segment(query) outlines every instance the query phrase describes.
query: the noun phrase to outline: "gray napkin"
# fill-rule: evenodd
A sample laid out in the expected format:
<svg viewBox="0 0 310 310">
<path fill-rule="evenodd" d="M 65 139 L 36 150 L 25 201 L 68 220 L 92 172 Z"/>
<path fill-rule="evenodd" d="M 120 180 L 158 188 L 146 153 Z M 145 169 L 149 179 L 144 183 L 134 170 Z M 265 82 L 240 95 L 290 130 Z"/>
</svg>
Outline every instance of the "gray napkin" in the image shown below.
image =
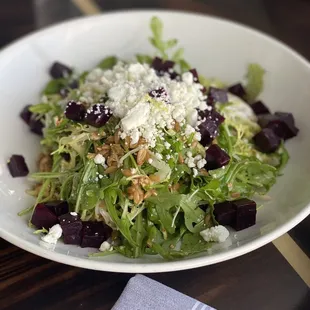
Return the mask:
<svg viewBox="0 0 310 310">
<path fill-rule="evenodd" d="M 142 275 L 136 275 L 130 279 L 122 294 L 112 309 L 113 310 L 216 310 L 198 301 L 175 290 Z"/>
</svg>

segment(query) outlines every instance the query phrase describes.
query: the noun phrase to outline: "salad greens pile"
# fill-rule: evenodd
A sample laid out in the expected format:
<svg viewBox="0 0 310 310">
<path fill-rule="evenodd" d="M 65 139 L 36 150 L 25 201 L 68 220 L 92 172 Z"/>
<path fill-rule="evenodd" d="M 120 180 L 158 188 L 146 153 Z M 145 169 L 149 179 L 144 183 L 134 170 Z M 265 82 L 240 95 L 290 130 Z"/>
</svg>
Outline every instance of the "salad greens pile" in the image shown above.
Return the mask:
<svg viewBox="0 0 310 310">
<path fill-rule="evenodd" d="M 216 104 L 217 111 L 225 117 L 225 121 L 220 126 L 220 132 L 212 144 L 218 144 L 231 158 L 229 164 L 218 169 L 208 171 L 202 167 L 196 176 L 184 161 L 186 154 L 191 153 L 193 157 L 200 155 L 204 159 L 206 150 L 195 138 L 195 133 L 184 137 L 185 124 L 165 131 L 164 140 L 158 139 L 154 148 L 149 147 L 147 154 L 143 154 L 141 145 L 131 145 L 129 139 L 120 139 L 117 135 L 117 126 L 120 120 L 113 115 L 104 126 L 98 128 L 75 122 L 65 117 L 64 112 L 65 105 L 69 100 L 79 100 L 79 93 L 89 72 L 73 73 L 64 78 L 53 79 L 45 86 L 41 103 L 31 106 L 30 110 L 44 123 L 44 135 L 41 141 L 43 155 L 49 164 L 40 168 L 40 172 L 31 174 L 38 184 L 28 193 L 36 197 L 36 203 L 59 199 L 68 201 L 71 211 L 77 212 L 83 221 L 103 221 L 113 229 L 112 237 L 113 251 L 96 253 L 95 256 L 106 255 L 116 252 L 135 259 L 145 254 L 158 254 L 167 259 L 179 258 L 206 250 L 213 244 L 203 240 L 199 233 L 204 229 L 217 225 L 212 211 L 215 203 L 266 194 L 276 181 L 288 159 L 288 155 L 283 144 L 275 153 L 265 154 L 255 148 L 252 137 L 261 130 L 255 119 L 246 118 L 234 112 L 241 107 L 234 101 Z M 173 60 L 176 64 L 179 73 L 188 71 L 191 67 L 184 59 L 184 50 L 177 47 L 178 40 L 174 39 L 163 40 L 163 24 L 155 16 L 151 21 L 152 37 L 148 38 L 163 60 Z M 253 102 L 262 91 L 264 70 L 258 64 L 249 64 L 246 76 L 246 88 L 249 102 Z M 211 86 L 225 88 L 225 84 L 219 81 L 199 76 L 200 83 L 207 89 Z M 100 62 L 97 67 L 106 70 L 111 69 L 119 60 L 111 55 Z M 137 62 L 150 64 L 155 56 L 137 54 Z M 94 157 L 99 151 L 106 159 L 107 167 L 94 163 Z M 79 87 L 73 89 L 68 86 L 75 80 L 79 80 Z M 140 163 L 138 156 L 144 156 L 153 160 Z M 67 86 L 69 91 L 64 98 L 59 92 Z M 168 142 L 170 146 L 169 154 L 174 154 L 167 160 L 168 151 L 163 142 Z M 106 94 L 98 93 L 94 101 L 97 102 Z M 161 158 L 153 156 L 160 153 Z"/>
</svg>

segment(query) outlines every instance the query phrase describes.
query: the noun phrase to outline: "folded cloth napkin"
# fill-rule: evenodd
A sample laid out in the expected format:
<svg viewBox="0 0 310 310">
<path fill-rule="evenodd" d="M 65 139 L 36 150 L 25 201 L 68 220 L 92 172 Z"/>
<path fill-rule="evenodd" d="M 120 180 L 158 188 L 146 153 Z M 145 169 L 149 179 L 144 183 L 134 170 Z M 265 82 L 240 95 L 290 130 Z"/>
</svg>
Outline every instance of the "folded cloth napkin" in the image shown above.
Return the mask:
<svg viewBox="0 0 310 310">
<path fill-rule="evenodd" d="M 130 279 L 122 294 L 112 309 L 113 310 L 216 310 L 198 301 L 175 290 L 142 275 L 136 275 Z"/>
</svg>

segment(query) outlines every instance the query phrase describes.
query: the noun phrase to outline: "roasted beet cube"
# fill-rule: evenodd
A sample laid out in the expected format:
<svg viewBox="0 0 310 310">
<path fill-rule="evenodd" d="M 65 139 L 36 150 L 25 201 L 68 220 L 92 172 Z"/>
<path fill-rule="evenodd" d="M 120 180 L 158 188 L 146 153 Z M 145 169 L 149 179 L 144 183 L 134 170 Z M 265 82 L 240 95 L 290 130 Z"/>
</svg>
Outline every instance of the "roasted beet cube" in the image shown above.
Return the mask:
<svg viewBox="0 0 310 310">
<path fill-rule="evenodd" d="M 213 109 L 214 110 L 208 111 L 209 110 L 201 111 L 199 113 L 199 117 L 201 122 L 199 126 L 199 131 L 201 135 L 201 141 L 200 141 L 203 146 L 205 146 L 209 145 L 218 134 L 219 127 L 220 125 L 225 119 L 224 117 Z"/>
<path fill-rule="evenodd" d="M 55 62 L 51 67 L 49 72 L 50 72 L 51 77 L 55 79 L 62 78 L 66 78 L 70 75 L 72 74 L 72 69 L 65 65 L 59 62 Z"/>
<path fill-rule="evenodd" d="M 32 112 L 29 111 L 29 108 L 32 106 L 30 105 L 25 106 L 27 107 L 23 107 L 25 108 L 21 111 L 20 116 L 24 121 L 25 123 L 29 125 L 32 115 Z"/>
<path fill-rule="evenodd" d="M 206 167 L 207 170 L 212 170 L 220 168 L 228 164 L 230 160 L 230 156 L 222 149 L 217 145 L 216 144 L 212 144 L 206 151 L 206 158 L 205 158 L 207 162 Z"/>
<path fill-rule="evenodd" d="M 68 119 L 79 122 L 84 120 L 86 112 L 86 110 L 84 106 L 81 102 L 69 101 L 64 112 L 65 115 Z"/>
<path fill-rule="evenodd" d="M 45 203 L 45 207 L 55 214 L 56 216 L 60 216 L 69 212 L 69 206 L 67 202 L 68 201 L 57 200 L 56 201 L 52 201 L 48 202 Z"/>
<path fill-rule="evenodd" d="M 82 237 L 81 247 L 90 247 L 99 248 L 103 241 L 105 241 L 111 236 L 112 230 L 110 227 L 101 222 L 83 222 Z"/>
<path fill-rule="evenodd" d="M 264 153 L 271 153 L 277 150 L 280 145 L 281 141 L 281 139 L 276 135 L 272 129 L 268 128 L 264 128 L 252 138 L 255 144 L 260 151 Z"/>
<path fill-rule="evenodd" d="M 32 132 L 40 136 L 44 135 L 43 134 L 43 131 L 44 125 L 41 119 L 37 119 L 36 117 L 31 117 L 29 124 L 30 130 Z"/>
<path fill-rule="evenodd" d="M 158 73 L 162 74 L 166 72 L 167 72 L 174 67 L 175 63 L 172 61 L 168 61 L 170 60 L 165 61 L 158 57 L 155 57 L 153 60 L 151 67 L 155 69 Z"/>
<path fill-rule="evenodd" d="M 270 114 L 270 111 L 266 105 L 261 101 L 257 101 L 250 105 L 256 115 L 266 114 Z"/>
<path fill-rule="evenodd" d="M 98 128 L 103 126 L 104 125 L 105 125 L 112 115 L 112 113 L 110 109 L 101 104 L 95 104 L 95 105 L 88 109 L 86 113 L 85 120 L 87 124 Z"/>
<path fill-rule="evenodd" d="M 63 159 L 68 162 L 70 161 L 71 157 L 69 153 L 62 153 L 60 154 Z"/>
<path fill-rule="evenodd" d="M 214 205 L 214 215 L 217 222 L 221 225 L 231 225 L 235 220 L 236 215 L 236 211 L 234 207 L 233 206 L 231 201 L 224 201 L 226 202 L 219 203 Z"/>
<path fill-rule="evenodd" d="M 154 89 L 149 92 L 149 96 L 153 98 L 155 98 L 161 101 L 168 103 L 169 100 L 168 95 L 166 91 L 163 87 L 159 87 L 159 88 Z"/>
<path fill-rule="evenodd" d="M 199 83 L 199 77 L 196 69 L 192 68 L 194 69 L 189 70 L 189 72 L 191 72 L 193 76 L 193 80 L 195 83 Z"/>
<path fill-rule="evenodd" d="M 40 203 L 36 205 L 31 219 L 31 223 L 35 226 L 40 229 L 43 228 L 48 229 L 58 223 L 58 218 L 56 214 L 53 211 L 46 207 L 45 203 Z"/>
<path fill-rule="evenodd" d="M 209 88 L 208 97 L 212 98 L 214 102 L 218 102 L 223 103 L 229 102 L 228 101 L 227 91 L 225 90 L 212 87 Z"/>
<path fill-rule="evenodd" d="M 81 242 L 81 233 L 83 225 L 78 214 L 74 212 L 70 212 L 59 217 L 59 222 L 61 227 L 63 231 L 64 241 L 64 243 L 69 244 L 78 244 L 78 246 Z"/>
<path fill-rule="evenodd" d="M 247 95 L 245 90 L 241 83 L 240 83 L 233 85 L 228 88 L 228 91 L 233 94 L 246 101 L 246 95 Z"/>
<path fill-rule="evenodd" d="M 29 171 L 29 170 L 25 161 L 24 157 L 21 155 L 12 155 L 10 159 L 8 160 L 7 165 L 9 170 L 12 177 L 23 177 L 28 175 Z"/>
<path fill-rule="evenodd" d="M 262 128 L 267 128 L 265 127 L 272 129 L 278 137 L 285 140 L 289 139 L 297 135 L 299 131 L 298 128 L 296 128 L 294 119 L 291 113 L 275 112 L 277 113 L 273 115 L 269 114 L 259 116 L 258 122 L 259 124 Z"/>
<path fill-rule="evenodd" d="M 230 225 L 237 231 L 239 231 L 249 227 L 255 225 L 256 221 L 256 204 L 254 201 L 244 198 L 242 199 L 236 200 L 232 202 L 233 206 L 233 207 L 236 211 L 236 216 L 235 221 Z"/>
</svg>

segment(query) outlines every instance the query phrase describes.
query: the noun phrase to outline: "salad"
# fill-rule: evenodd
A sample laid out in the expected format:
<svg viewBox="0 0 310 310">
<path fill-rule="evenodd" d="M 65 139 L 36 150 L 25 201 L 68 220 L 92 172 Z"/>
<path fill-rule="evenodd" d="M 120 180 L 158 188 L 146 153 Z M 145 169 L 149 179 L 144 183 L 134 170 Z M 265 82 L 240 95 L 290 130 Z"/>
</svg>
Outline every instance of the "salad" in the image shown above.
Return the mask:
<svg viewBox="0 0 310 310">
<path fill-rule="evenodd" d="M 20 215 L 31 213 L 30 224 L 46 243 L 55 244 L 60 237 L 64 243 L 100 249 L 91 256 L 102 256 L 116 252 L 131 258 L 158 254 L 167 259 L 179 258 L 205 251 L 215 242 L 224 242 L 229 235 L 228 226 L 233 230 L 241 230 L 256 224 L 257 205 L 252 197 L 266 194 L 280 175 L 289 158 L 283 142 L 297 135 L 298 131 L 292 114 L 281 112 L 272 113 L 258 97 L 263 88 L 264 69 L 257 64 L 249 64 L 244 82 L 230 86 L 215 79 L 207 79 L 183 59 L 183 48 L 177 48 L 177 39 L 164 40 L 162 22 L 154 16 L 150 23 L 152 36 L 148 39 L 157 52 L 153 55 L 137 55 L 134 61 L 122 60 L 114 56 L 106 57 L 92 70 L 81 73 L 59 62 L 55 62 L 50 69 L 51 80 L 44 88 L 40 103 L 26 107 L 20 115 L 32 131 L 41 136 L 42 151 L 38 160 L 38 172 L 30 175 L 36 184 L 27 192 L 36 198 L 35 204 L 20 212 Z M 28 175 L 28 169 L 22 155 L 13 155 L 7 164 L 13 177 Z"/>
</svg>

